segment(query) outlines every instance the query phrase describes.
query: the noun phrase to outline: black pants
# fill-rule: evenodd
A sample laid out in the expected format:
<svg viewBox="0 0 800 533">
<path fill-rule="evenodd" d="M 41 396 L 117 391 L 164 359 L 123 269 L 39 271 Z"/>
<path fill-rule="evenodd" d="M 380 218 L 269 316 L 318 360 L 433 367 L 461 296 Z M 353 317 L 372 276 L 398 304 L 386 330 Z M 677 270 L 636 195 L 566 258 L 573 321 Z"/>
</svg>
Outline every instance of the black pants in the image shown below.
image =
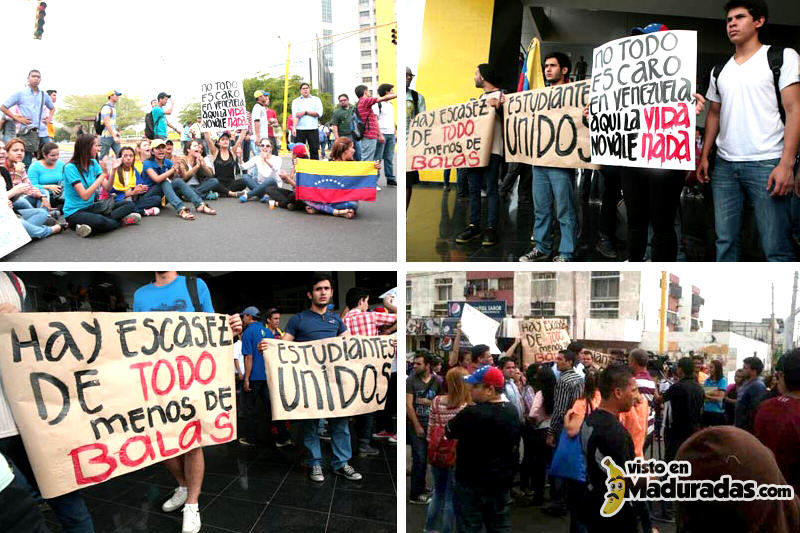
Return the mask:
<svg viewBox="0 0 800 533">
<path fill-rule="evenodd" d="M 469 487 L 456 481 L 454 492 L 454 505 L 458 526 L 458 531 L 465 533 L 478 533 L 484 530 L 488 533 L 503 533 L 511 531 L 510 511 L 511 505 L 511 497 L 508 489 L 495 489 L 484 487 Z"/>
<path fill-rule="evenodd" d="M 28 491 L 19 484 L 16 477 L 6 488 L 0 491 L 0 531 L 8 533 L 39 533 L 51 531 L 45 524 L 45 520 L 38 505 Z"/>
<path fill-rule="evenodd" d="M 297 129 L 296 132 L 297 133 L 296 138 L 297 142 L 303 143 L 307 143 L 309 148 L 309 155 L 310 159 L 319 160 L 319 136 L 317 129 L 309 130 L 305 130 Z"/>
<path fill-rule="evenodd" d="M 604 167 L 602 170 L 603 182 L 604 186 L 603 189 L 599 223 L 598 224 L 600 232 L 605 236 L 614 242 L 614 237 L 616 232 L 617 214 L 617 208 L 621 195 L 620 172 L 620 167 Z"/>
<path fill-rule="evenodd" d="M 628 260 L 634 262 L 643 262 L 648 242 L 648 228 L 652 223 L 654 233 L 652 241 L 652 262 L 673 262 L 677 260 L 678 238 L 675 231 L 675 219 L 680 203 L 680 195 L 685 182 L 685 171 L 659 170 L 625 167 L 620 170 L 628 221 Z"/>
<path fill-rule="evenodd" d="M 532 166 L 524 163 L 509 163 L 507 172 L 502 180 L 500 188 L 500 193 L 501 197 L 510 195 L 519 176 L 518 197 L 519 204 L 533 205 L 532 188 Z"/>
<path fill-rule="evenodd" d="M 277 430 L 277 442 L 285 442 L 290 436 L 285 424 L 283 421 L 272 421 L 271 403 L 265 380 L 257 380 L 255 381 L 250 381 L 250 391 L 244 391 L 245 404 L 244 429 L 244 437 L 254 443 L 256 439 L 256 401 L 259 399 L 263 401 L 266 409 L 266 417 L 268 424 L 268 428 L 275 426 Z"/>
<path fill-rule="evenodd" d="M 296 200 L 293 192 L 270 184 L 266 189 L 266 194 L 282 208 L 288 208 L 289 203 L 293 203 L 295 208 L 302 203 Z"/>
<path fill-rule="evenodd" d="M 92 206 L 76 211 L 65 219 L 73 229 L 80 224 L 85 224 L 90 226 L 92 230 L 92 234 L 97 234 L 111 231 L 119 227 L 123 218 L 136 211 L 136 206 L 130 201 L 124 201 L 120 202 L 115 202 L 112 210 L 107 214 L 99 214 L 92 211 Z"/>
<path fill-rule="evenodd" d="M 709 411 L 703 411 L 702 416 L 702 421 L 703 427 L 718 426 L 727 424 L 725 413 L 721 413 Z"/>
<path fill-rule="evenodd" d="M 245 190 L 247 187 L 245 182 L 240 178 L 232 181 L 228 181 L 224 183 L 220 181 L 212 190 L 226 197 L 230 191 L 236 191 L 236 192 Z"/>
<path fill-rule="evenodd" d="M 384 409 L 377 412 L 375 419 L 375 426 L 374 431 L 379 434 L 382 430 L 396 435 L 396 429 L 394 426 L 392 417 L 396 412 L 397 403 L 396 401 L 397 379 L 397 372 L 391 374 L 387 393 L 387 397 Z"/>
</svg>

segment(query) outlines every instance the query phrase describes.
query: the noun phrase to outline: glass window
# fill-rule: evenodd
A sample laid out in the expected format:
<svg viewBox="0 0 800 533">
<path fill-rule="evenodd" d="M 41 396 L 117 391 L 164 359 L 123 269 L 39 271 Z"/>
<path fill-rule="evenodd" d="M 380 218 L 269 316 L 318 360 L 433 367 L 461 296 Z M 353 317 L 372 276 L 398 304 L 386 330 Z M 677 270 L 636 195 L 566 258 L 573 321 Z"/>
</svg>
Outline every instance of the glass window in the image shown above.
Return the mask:
<svg viewBox="0 0 800 533">
<path fill-rule="evenodd" d="M 600 271 L 591 273 L 591 285 L 590 318 L 618 318 L 619 314 L 619 291 L 620 273 L 617 271 Z"/>
<path fill-rule="evenodd" d="M 330 23 L 332 22 L 332 0 L 322 0 L 321 4 L 322 6 L 322 18 L 323 22 Z"/>
<path fill-rule="evenodd" d="M 361 44 L 370 44 L 371 40 L 371 38 L 369 37 L 362 37 L 360 40 Z"/>
<path fill-rule="evenodd" d="M 371 56 L 371 50 L 362 50 L 361 52 L 361 56 L 363 57 L 367 57 Z"/>
<path fill-rule="evenodd" d="M 498 286 L 498 290 L 513 290 L 513 278 L 502 278 L 498 280 L 497 279 Z"/>
<path fill-rule="evenodd" d="M 436 302 L 446 302 L 452 300 L 452 278 L 436 278 L 434 283 L 436 292 Z"/>
<path fill-rule="evenodd" d="M 366 64 L 362 64 L 361 67 L 364 70 L 369 70 L 371 68 L 371 64 L 369 63 L 364 63 Z"/>
<path fill-rule="evenodd" d="M 362 77 L 362 83 L 372 83 L 372 77 Z"/>
<path fill-rule="evenodd" d="M 360 11 L 359 15 L 362 17 L 369 17 L 370 15 L 369 9 L 364 11 Z"/>
</svg>

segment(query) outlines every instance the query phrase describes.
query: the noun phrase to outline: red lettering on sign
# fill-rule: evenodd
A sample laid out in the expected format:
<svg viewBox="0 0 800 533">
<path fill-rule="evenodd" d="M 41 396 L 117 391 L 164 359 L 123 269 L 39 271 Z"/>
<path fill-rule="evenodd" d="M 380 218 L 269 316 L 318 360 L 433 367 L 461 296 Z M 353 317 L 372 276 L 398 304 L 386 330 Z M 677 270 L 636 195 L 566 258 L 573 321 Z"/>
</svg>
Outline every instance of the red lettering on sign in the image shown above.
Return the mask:
<svg viewBox="0 0 800 533">
<path fill-rule="evenodd" d="M 152 447 L 150 436 L 142 435 L 132 437 L 125 441 L 120 449 L 119 456 L 120 462 L 124 465 L 130 467 L 135 467 L 142 463 L 145 459 L 149 458 L 151 460 L 155 458 L 155 452 Z M 144 452 L 140 458 L 133 460 L 128 454 L 128 447 L 135 442 L 142 442 L 144 445 Z"/>
<path fill-rule="evenodd" d="M 192 360 L 188 357 L 184 355 L 178 355 L 175 360 L 177 366 L 179 386 L 181 390 L 185 390 L 189 388 L 194 379 L 194 365 Z M 188 381 L 185 373 L 185 369 L 188 365 Z"/>
<path fill-rule="evenodd" d="M 648 161 L 655 159 L 660 160 L 662 164 L 666 161 L 681 160 L 689 161 L 691 158 L 691 148 L 689 140 L 689 135 L 687 131 L 678 131 L 676 135 L 657 133 L 647 133 L 642 136 L 642 149 L 641 156 Z"/>
<path fill-rule="evenodd" d="M 174 455 L 180 451 L 178 448 L 166 449 L 164 445 L 163 437 L 161 433 L 157 431 L 156 438 L 157 444 L 159 451 L 160 456 L 165 458 Z"/>
<path fill-rule="evenodd" d="M 170 362 L 164 359 L 161 359 L 156 362 L 151 375 L 151 386 L 153 390 L 157 395 L 162 396 L 168 393 L 173 387 L 175 383 L 175 372 Z M 158 382 L 159 369 L 164 366 L 168 369 L 170 378 L 168 386 L 163 389 L 159 389 Z"/>
<path fill-rule="evenodd" d="M 233 436 L 234 430 L 232 423 L 230 421 L 230 417 L 228 412 L 222 412 L 217 416 L 215 420 L 214 425 L 217 429 L 228 429 L 227 436 L 220 438 L 216 437 L 213 433 L 210 436 L 212 440 L 216 443 L 221 443 L 226 442 L 231 440 Z M 225 420 L 224 424 L 219 423 L 224 419 Z"/>
<path fill-rule="evenodd" d="M 644 108 L 645 121 L 648 131 L 665 130 L 677 127 L 690 128 L 690 122 L 688 106 L 684 103 L 680 103 L 677 107 L 667 106 Z"/>
<path fill-rule="evenodd" d="M 201 426 L 199 420 L 194 420 L 185 426 L 179 435 L 179 445 L 184 451 L 196 442 L 198 445 L 201 441 Z M 193 430 L 192 436 L 188 442 L 184 443 L 184 438 L 190 429 Z"/>
<path fill-rule="evenodd" d="M 141 362 L 130 365 L 130 369 L 137 369 L 139 370 L 141 386 L 144 399 L 146 402 L 148 399 L 147 386 L 146 379 L 144 373 L 144 368 L 152 365 L 152 362 Z"/>
<path fill-rule="evenodd" d="M 78 447 L 69 452 L 73 463 L 76 484 L 81 485 L 92 483 L 99 483 L 106 480 L 117 467 L 117 463 L 115 459 L 108 455 L 108 447 L 102 443 L 93 443 Z M 84 452 L 93 451 L 99 451 L 99 454 L 88 459 L 88 464 L 104 464 L 108 465 L 108 469 L 104 472 L 100 474 L 92 476 L 84 476 L 79 456 Z"/>
<path fill-rule="evenodd" d="M 216 365 L 215 361 L 213 357 L 208 351 L 204 351 L 198 359 L 195 368 L 194 376 L 196 381 L 201 384 L 206 385 L 210 383 L 214 379 L 216 372 Z M 200 377 L 200 372 L 201 366 L 204 361 L 210 361 L 210 373 L 208 378 L 204 379 Z"/>
</svg>

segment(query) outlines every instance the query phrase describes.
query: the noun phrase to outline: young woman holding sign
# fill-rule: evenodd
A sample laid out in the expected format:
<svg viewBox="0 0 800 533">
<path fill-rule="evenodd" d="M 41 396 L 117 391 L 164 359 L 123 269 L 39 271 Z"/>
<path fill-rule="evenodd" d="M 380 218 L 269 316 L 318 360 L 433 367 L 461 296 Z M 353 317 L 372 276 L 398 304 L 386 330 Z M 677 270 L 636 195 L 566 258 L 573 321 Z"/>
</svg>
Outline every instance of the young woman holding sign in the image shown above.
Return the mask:
<svg viewBox="0 0 800 533">
<path fill-rule="evenodd" d="M 239 197 L 246 186 L 245 182 L 240 178 L 235 177 L 239 172 L 236 153 L 240 150 L 245 136 L 245 131 L 240 131 L 235 144 L 232 149 L 230 145 L 231 135 L 228 131 L 223 132 L 216 143 L 212 142 L 208 130 L 204 134 L 209 146 L 210 155 L 214 169 L 214 173 L 219 182 L 218 187 L 214 189 L 221 195 L 229 197 Z"/>
</svg>

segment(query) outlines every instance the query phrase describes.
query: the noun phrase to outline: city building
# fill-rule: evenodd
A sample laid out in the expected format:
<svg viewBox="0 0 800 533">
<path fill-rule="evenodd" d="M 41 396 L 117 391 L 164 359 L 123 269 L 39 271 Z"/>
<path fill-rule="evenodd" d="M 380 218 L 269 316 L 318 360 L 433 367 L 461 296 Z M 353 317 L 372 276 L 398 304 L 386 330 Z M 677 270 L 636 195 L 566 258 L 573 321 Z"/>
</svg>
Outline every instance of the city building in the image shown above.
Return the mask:
<svg viewBox="0 0 800 533">
<path fill-rule="evenodd" d="M 769 344 L 774 344 L 776 349 L 783 350 L 784 341 L 783 337 L 784 331 L 784 323 L 783 319 L 777 318 L 773 323 L 771 318 L 764 318 L 759 322 L 734 321 L 724 320 L 712 320 L 712 332 L 731 332 Z"/>
</svg>

